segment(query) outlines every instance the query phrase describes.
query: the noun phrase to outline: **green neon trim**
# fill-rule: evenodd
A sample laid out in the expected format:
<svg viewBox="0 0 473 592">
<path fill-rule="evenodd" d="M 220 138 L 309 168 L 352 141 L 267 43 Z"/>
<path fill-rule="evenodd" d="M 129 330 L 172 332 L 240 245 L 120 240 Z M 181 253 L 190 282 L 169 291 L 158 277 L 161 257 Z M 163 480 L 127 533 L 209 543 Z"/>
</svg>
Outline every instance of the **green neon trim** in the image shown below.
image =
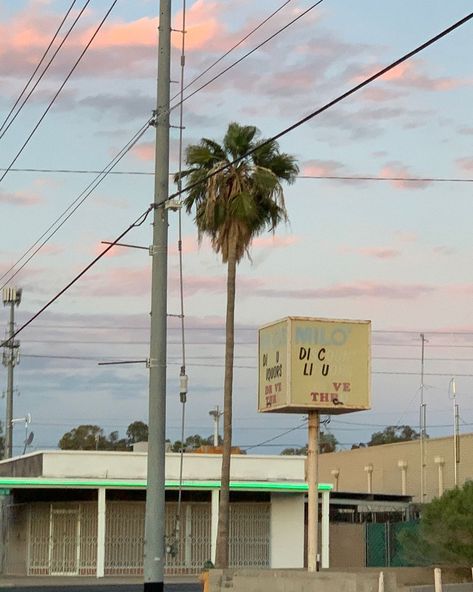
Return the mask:
<svg viewBox="0 0 473 592">
<path fill-rule="evenodd" d="M 91 488 L 103 487 L 110 488 L 137 489 L 145 489 L 147 485 L 146 480 L 119 480 L 71 479 L 27 478 L 0 477 L 0 487 L 15 487 L 22 488 L 27 487 L 34 488 L 49 487 L 53 488 L 64 487 Z M 307 483 L 299 482 L 298 483 L 243 481 L 234 481 L 229 483 L 231 490 L 283 491 L 304 492 L 308 491 L 308 487 Z M 197 481 L 193 480 L 183 480 L 182 485 L 183 489 L 196 490 L 208 490 L 220 488 L 220 480 Z M 179 487 L 179 481 L 175 480 L 166 480 L 166 488 L 171 489 L 175 489 Z M 330 484 L 321 484 L 318 485 L 319 491 L 330 491 L 334 487 Z"/>
</svg>

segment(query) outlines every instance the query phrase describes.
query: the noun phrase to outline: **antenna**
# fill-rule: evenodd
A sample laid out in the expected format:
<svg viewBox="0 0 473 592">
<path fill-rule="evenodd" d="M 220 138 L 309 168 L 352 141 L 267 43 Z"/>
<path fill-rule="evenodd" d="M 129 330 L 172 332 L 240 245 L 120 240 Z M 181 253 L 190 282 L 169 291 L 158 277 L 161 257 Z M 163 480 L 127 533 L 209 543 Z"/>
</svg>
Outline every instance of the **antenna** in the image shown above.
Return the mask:
<svg viewBox="0 0 473 592">
<path fill-rule="evenodd" d="M 26 450 L 28 446 L 30 446 L 34 438 L 34 433 L 32 430 L 25 441 L 23 452 L 23 456 L 26 452 Z"/>
</svg>

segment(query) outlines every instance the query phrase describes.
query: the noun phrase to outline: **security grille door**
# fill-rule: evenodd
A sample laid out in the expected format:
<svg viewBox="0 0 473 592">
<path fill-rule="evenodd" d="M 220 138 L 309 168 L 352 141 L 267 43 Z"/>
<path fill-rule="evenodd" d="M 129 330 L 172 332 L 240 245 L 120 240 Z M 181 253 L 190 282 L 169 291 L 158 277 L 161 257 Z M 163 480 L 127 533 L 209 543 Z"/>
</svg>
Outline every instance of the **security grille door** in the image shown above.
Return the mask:
<svg viewBox="0 0 473 592">
<path fill-rule="evenodd" d="M 79 510 L 55 509 L 51 509 L 51 516 L 50 543 L 50 575 L 77 575 L 79 563 Z"/>
</svg>

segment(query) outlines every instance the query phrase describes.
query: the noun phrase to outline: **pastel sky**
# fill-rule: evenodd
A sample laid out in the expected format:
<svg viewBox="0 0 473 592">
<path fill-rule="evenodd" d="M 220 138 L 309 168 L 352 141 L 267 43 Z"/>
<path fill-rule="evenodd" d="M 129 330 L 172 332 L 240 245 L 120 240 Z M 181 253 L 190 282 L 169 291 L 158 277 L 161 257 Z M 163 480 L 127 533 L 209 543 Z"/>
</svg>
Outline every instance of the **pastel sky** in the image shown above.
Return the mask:
<svg viewBox="0 0 473 592">
<path fill-rule="evenodd" d="M 458 179 L 464 181 L 367 181 L 300 178 L 285 191 L 290 223 L 275 234 L 260 236 L 253 245 L 252 260 L 239 265 L 234 400 L 234 443 L 248 448 L 295 426 L 299 428 L 252 452 L 272 453 L 307 441 L 301 415 L 262 416 L 256 412 L 257 326 L 288 315 L 372 320 L 373 332 L 372 411 L 334 418 L 328 427 L 344 447 L 368 439 L 371 433 L 391 424 L 418 424 L 421 332 L 426 333 L 425 399 L 428 406 L 429 435 L 451 434 L 451 402 L 448 397 L 449 380 L 455 375 L 463 431 L 473 427 L 473 250 L 472 215 L 473 146 L 473 25 L 472 21 L 354 96 L 281 139 L 281 149 L 298 157 L 302 176 L 344 176 Z M 275 134 L 472 11 L 470 0 L 401 0 L 396 2 L 327 0 L 224 75 L 185 101 L 185 145 L 206 136 L 220 141 L 230 121 L 257 125 L 263 137 Z M 80 423 L 95 423 L 123 434 L 128 423 L 147 417 L 147 369 L 143 366 L 97 366 L 106 359 L 143 359 L 147 357 L 150 262 L 146 251 L 117 247 L 20 336 L 22 358 L 16 372 L 15 418 L 32 413 L 35 448 L 55 447 L 61 434 Z M 28 172 L 23 169 L 62 169 L 101 170 L 149 118 L 155 103 L 157 0 L 120 1 L 17 163 L 0 184 L 0 275 L 7 271 L 93 179 L 93 174 Z M 110 175 L 13 281 L 24 290 L 17 321 L 25 321 L 102 250 L 101 240 L 112 240 L 145 210 L 153 198 L 153 175 Z M 222 402 L 225 295 L 225 268 L 205 240 L 199 248 L 192 218 L 183 214 L 185 304 L 189 385 L 186 434 L 213 432 L 208 411 Z M 45 49 L 71 1 L 19 0 L 0 6 L 0 111 L 2 122 Z M 197 76 L 284 1 L 198 0 L 188 2 L 186 83 Z M 0 167 L 7 168 L 111 3 L 92 1 L 47 74 L 0 143 Z M 188 89 L 189 94 L 312 5 L 306 0 L 294 0 L 217 66 Z M 178 384 L 180 353 L 178 322 L 169 318 L 168 436 L 179 438 L 180 411 Z M 154 140 L 152 128 L 116 168 L 121 172 L 153 172 Z M 178 216 L 170 213 L 169 314 L 179 314 L 177 238 Z M 149 221 L 127 236 L 126 242 L 148 247 L 152 238 Z M 173 81 L 179 78 L 180 34 L 173 33 Z M 171 129 L 172 171 L 176 171 L 178 133 Z M 173 2 L 174 28 L 181 28 L 181 4 Z M 15 427 L 15 446 L 20 450 L 24 432 Z M 6 327 L 7 309 L 1 311 L 0 324 Z M 171 124 L 179 124 L 176 109 Z"/>
</svg>

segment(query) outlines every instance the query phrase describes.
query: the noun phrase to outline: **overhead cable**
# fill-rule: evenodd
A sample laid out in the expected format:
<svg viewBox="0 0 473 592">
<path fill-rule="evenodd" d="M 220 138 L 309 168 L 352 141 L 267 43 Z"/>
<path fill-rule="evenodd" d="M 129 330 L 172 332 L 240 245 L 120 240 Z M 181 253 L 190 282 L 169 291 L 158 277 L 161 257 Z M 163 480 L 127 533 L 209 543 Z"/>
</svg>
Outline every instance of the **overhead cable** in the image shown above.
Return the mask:
<svg viewBox="0 0 473 592">
<path fill-rule="evenodd" d="M 20 258 L 0 277 L 0 281 L 6 277 L 32 250 L 37 245 L 38 245 L 43 238 L 45 239 L 41 244 L 28 259 L 13 275 L 9 276 L 0 289 L 6 285 L 9 281 L 15 277 L 20 270 L 24 268 L 27 264 L 45 244 L 49 241 L 53 234 L 50 237 L 45 238 L 46 234 L 48 233 L 63 216 L 76 202 L 80 200 L 79 206 L 90 196 L 93 191 L 112 171 L 112 170 L 121 159 L 137 142 L 148 128 L 149 124 L 154 120 L 150 117 L 144 125 L 118 154 L 102 171 L 91 171 L 92 174 L 98 173 L 99 176 L 103 175 L 99 182 L 88 191 L 90 187 L 94 184 L 97 179 L 94 180 L 66 210 L 66 211 L 57 218 L 43 234 Z M 201 89 L 209 85 L 217 78 L 221 76 L 225 72 L 221 72 L 218 76 L 201 87 Z M 12 163 L 7 169 L 0 169 L 5 171 L 5 175 L 10 171 L 19 170 L 12 168 Z M 177 108 L 181 103 L 177 103 L 170 110 Z M 122 153 L 123 153 L 115 163 L 114 160 Z M 79 199 L 85 194 L 86 194 L 84 199 Z M 276 33 L 278 34 L 284 29 L 281 29 Z M 78 206 L 70 213 L 75 212 Z M 271 16 L 265 19 L 265 23 Z M 243 60 L 240 58 L 238 62 L 239 63 Z M 231 67 L 237 64 L 235 62 Z M 130 149 L 126 147 L 130 145 Z M 32 173 L 34 169 L 30 169 Z M 271 36 L 274 38 L 275 34 Z M 225 70 L 228 71 L 230 67 Z M 186 100 L 185 97 L 182 102 Z M 249 34 L 245 37 L 248 38 Z M 310 7 L 311 10 L 314 7 Z M 291 24 L 295 21 L 291 21 Z M 228 54 L 232 50 L 229 50 Z M 254 29 L 257 30 L 258 27 Z M 261 43 L 259 47 L 261 47 Z"/>
<path fill-rule="evenodd" d="M 103 18 L 97 27 L 89 40 L 67 75 L 63 82 L 60 86 L 58 90 L 50 101 L 47 107 L 38 121 L 35 125 L 25 141 L 7 168 L 0 177 L 0 183 L 1 183 L 24 150 L 39 127 L 61 92 L 65 86 L 87 51 L 118 1 L 119 0 L 114 0 Z"/>
<path fill-rule="evenodd" d="M 21 100 L 45 59 L 49 51 L 54 43 L 77 0 L 73 0 L 60 23 L 52 38 L 40 59 L 36 67 L 20 93 L 0 127 L 0 139 L 1 139 L 20 112 L 28 99 L 45 73 L 60 48 L 69 35 L 86 6 L 90 0 L 85 5 L 69 30 L 65 35 L 59 47 L 49 62 L 43 70 L 33 88 L 29 93 L 25 100 L 19 108 L 5 131 L 4 128 Z"/>
<path fill-rule="evenodd" d="M 52 45 L 59 31 L 72 8 L 76 0 L 74 0 L 56 33 L 55 34 L 39 63 L 11 110 L 0 129 L 1 132 L 0 139 L 4 136 L 15 120 L 35 90 L 53 62 L 56 56 L 72 32 L 75 26 L 81 17 L 86 8 L 90 2 L 90 0 L 86 1 L 82 8 L 76 16 L 72 24 L 66 33 L 38 78 L 31 88 L 14 115 L 7 124 L 8 120 L 33 78 L 45 58 L 47 53 Z"/>
<path fill-rule="evenodd" d="M 473 12 L 466 16 L 395 61 L 329 102 L 302 118 L 272 137 L 266 140 L 240 157 L 208 174 L 202 179 L 170 195 L 160 203 L 155 203 L 137 219 L 144 221 L 151 210 L 159 207 L 204 182 L 230 167 L 234 166 L 264 146 L 272 143 L 296 129 L 366 86 L 394 68 L 435 43 L 473 18 Z M 137 223 L 135 222 L 130 226 L 118 237 L 97 257 L 64 288 L 14 333 L 13 337 L 23 330 L 75 283 L 107 252 L 127 234 Z M 3 342 L 0 347 L 4 346 L 6 342 Z"/>
</svg>

